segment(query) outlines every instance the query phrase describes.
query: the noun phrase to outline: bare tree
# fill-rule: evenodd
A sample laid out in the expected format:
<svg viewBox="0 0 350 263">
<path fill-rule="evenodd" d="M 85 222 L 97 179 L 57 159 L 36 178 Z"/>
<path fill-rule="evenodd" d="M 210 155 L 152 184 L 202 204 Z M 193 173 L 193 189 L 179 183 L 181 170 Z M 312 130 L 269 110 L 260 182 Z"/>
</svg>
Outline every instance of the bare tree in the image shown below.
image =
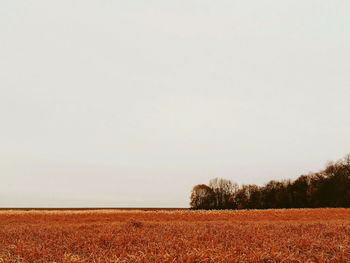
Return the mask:
<svg viewBox="0 0 350 263">
<path fill-rule="evenodd" d="M 226 209 L 233 208 L 233 200 L 234 194 L 238 191 L 239 187 L 237 184 L 229 180 L 221 178 L 215 178 L 211 180 L 210 179 L 209 186 L 213 191 L 215 195 L 215 198 L 216 208 L 221 209 Z"/>
<path fill-rule="evenodd" d="M 192 209 L 211 209 L 215 207 L 215 203 L 214 194 L 213 190 L 208 186 L 204 184 L 200 184 L 195 186 L 194 186 L 191 193 L 191 197 L 190 205 Z"/>
<path fill-rule="evenodd" d="M 306 175 L 302 175 L 295 180 L 270 181 L 263 186 L 251 185 L 243 185 L 239 187 L 237 184 L 229 180 L 218 178 L 210 180 L 209 185 L 198 185 L 193 188 L 191 196 L 191 207 L 199 209 L 253 209 L 276 208 L 295 208 L 318 207 L 350 207 L 350 153 L 337 162 L 329 162 L 324 169 L 318 172 Z"/>
</svg>

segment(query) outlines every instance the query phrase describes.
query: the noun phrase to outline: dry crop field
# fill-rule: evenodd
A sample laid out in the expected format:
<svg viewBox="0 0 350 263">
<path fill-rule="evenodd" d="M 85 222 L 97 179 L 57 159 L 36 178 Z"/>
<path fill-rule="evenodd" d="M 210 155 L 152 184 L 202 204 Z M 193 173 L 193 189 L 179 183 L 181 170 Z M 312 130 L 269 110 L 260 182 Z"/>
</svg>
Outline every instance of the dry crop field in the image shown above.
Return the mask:
<svg viewBox="0 0 350 263">
<path fill-rule="evenodd" d="M 350 262 L 350 209 L 295 209 L 291 210 L 250 210 L 228 211 L 189 211 L 185 210 L 173 211 L 110 210 L 44 211 L 25 211 L 7 210 L 0 211 L 0 262 L 24 262 L 28 263 L 43 262 L 187 262 Z"/>
</svg>

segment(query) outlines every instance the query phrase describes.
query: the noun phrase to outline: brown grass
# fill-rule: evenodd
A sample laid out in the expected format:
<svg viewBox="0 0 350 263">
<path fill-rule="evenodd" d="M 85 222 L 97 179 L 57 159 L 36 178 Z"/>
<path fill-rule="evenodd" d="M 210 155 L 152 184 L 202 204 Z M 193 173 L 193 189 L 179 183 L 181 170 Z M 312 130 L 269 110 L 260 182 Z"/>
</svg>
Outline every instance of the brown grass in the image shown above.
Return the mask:
<svg viewBox="0 0 350 263">
<path fill-rule="evenodd" d="M 184 210 L 172 211 L 94 210 L 56 211 L 0 211 L 0 262 L 24 262 L 28 263 L 45 262 L 157 262 L 350 262 L 350 209 L 307 209 L 303 210 L 267 210 L 235 211 L 188 211 Z"/>
</svg>

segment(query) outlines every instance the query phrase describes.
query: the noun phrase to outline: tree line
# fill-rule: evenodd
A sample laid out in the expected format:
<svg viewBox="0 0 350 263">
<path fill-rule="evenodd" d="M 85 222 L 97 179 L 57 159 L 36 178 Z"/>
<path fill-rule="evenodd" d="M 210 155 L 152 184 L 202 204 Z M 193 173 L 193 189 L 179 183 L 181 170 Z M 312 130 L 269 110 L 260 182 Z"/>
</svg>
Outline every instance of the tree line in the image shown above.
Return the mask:
<svg viewBox="0 0 350 263">
<path fill-rule="evenodd" d="M 217 178 L 210 180 L 209 185 L 203 184 L 195 185 L 192 190 L 190 200 L 190 207 L 193 209 L 259 209 L 282 208 L 305 208 L 328 207 L 350 207 L 350 154 L 336 162 L 331 162 L 327 164 L 325 169 L 315 173 L 311 173 L 307 175 L 302 175 L 295 180 L 286 180 L 278 181 L 272 180 L 263 186 L 251 185 L 240 185 L 227 179 Z"/>
</svg>

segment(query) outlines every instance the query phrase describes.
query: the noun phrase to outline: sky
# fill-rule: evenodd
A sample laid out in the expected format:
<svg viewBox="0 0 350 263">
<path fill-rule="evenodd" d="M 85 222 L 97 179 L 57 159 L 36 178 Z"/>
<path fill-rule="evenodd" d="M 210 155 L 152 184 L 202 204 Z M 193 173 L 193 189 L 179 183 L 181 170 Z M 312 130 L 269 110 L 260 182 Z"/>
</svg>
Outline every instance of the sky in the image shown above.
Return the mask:
<svg viewBox="0 0 350 263">
<path fill-rule="evenodd" d="M 83 0 L 1 0 L 0 8 L 0 207 L 188 207 L 191 187 L 217 177 L 227 178 L 240 184 L 255 184 L 262 185 L 270 180 L 294 179 L 303 174 L 322 169 L 328 161 L 339 159 L 350 152 L 350 15 L 350 2 L 346 0 L 241 0 L 180 0 L 176 1 L 158 0 L 101 1 Z"/>
</svg>

